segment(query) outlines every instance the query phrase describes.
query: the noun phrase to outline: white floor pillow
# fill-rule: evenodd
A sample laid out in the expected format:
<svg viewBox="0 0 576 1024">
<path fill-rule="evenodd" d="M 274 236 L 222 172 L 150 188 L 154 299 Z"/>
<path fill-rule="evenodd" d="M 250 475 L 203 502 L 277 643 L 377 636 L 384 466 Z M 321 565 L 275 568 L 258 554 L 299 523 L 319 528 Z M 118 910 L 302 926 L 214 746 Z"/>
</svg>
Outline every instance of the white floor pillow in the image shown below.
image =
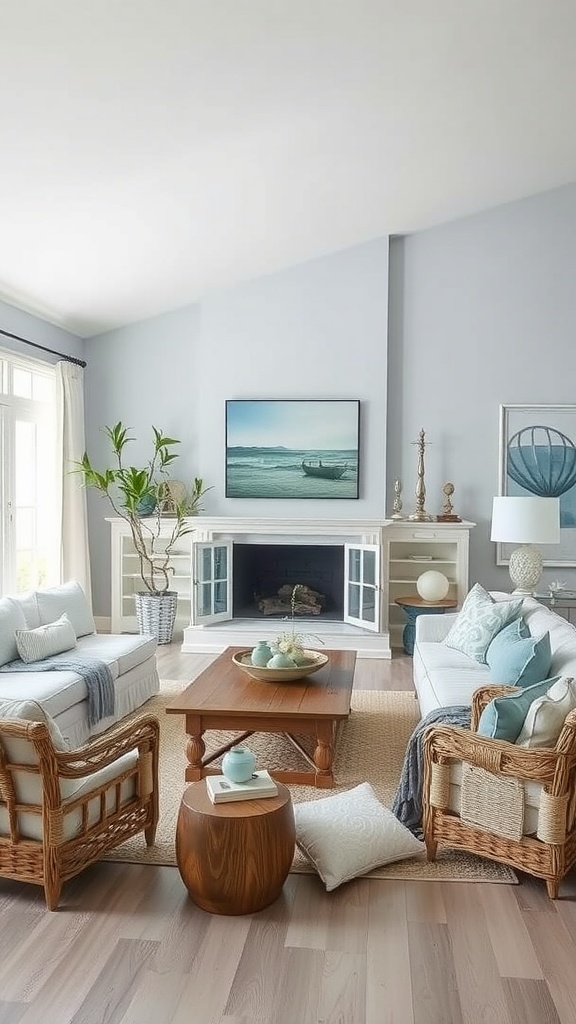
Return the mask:
<svg viewBox="0 0 576 1024">
<path fill-rule="evenodd" d="M 392 812 L 381 804 L 369 783 L 363 783 L 351 790 L 322 799 L 295 805 L 296 841 L 299 848 L 307 857 L 318 872 L 329 892 L 341 884 L 384 864 L 416 856 L 424 852 L 424 846 L 395 816 Z"/>
</svg>

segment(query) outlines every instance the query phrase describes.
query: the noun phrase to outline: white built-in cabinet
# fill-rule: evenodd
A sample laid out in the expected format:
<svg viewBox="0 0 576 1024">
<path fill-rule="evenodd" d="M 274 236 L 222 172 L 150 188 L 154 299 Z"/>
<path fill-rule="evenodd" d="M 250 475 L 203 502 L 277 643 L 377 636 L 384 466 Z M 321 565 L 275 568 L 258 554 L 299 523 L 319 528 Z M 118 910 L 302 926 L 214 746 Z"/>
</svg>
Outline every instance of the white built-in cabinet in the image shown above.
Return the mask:
<svg viewBox="0 0 576 1024">
<path fill-rule="evenodd" d="M 136 552 L 129 527 L 123 519 L 109 519 L 111 526 L 111 633 L 138 632 L 134 600 L 134 594 L 145 589 L 139 572 L 139 558 Z M 174 571 L 170 588 L 178 592 L 176 628 L 183 628 L 190 622 L 192 597 L 191 552 L 191 533 L 180 538 L 170 560 Z M 156 546 L 159 551 L 170 536 L 175 521 L 167 518 L 163 521 L 160 537 Z"/>
<path fill-rule="evenodd" d="M 342 544 L 344 561 L 344 625 L 322 624 L 322 633 L 326 647 L 355 647 L 361 657 L 390 657 L 390 647 L 401 647 L 404 615 L 394 598 L 416 593 L 416 579 L 429 567 L 443 572 L 450 580 L 450 593 L 460 605 L 468 589 L 469 534 L 474 523 L 449 524 L 346 520 L 277 520 L 200 517 L 189 519 L 190 533 L 181 538 L 170 563 L 175 569 L 171 588 L 179 592 L 177 626 L 183 630 L 185 651 L 216 651 L 230 644 L 249 644 L 268 629 L 278 631 L 278 621 L 264 623 L 261 619 L 233 621 L 233 546 L 235 542 L 297 545 Z M 120 519 L 111 519 L 111 632 L 137 632 L 134 593 L 142 588 L 137 557 L 127 523 Z M 160 543 L 171 535 L 173 520 L 167 518 L 162 525 Z"/>
<path fill-rule="evenodd" d="M 469 541 L 470 531 L 475 524 L 470 522 L 452 523 L 418 523 L 404 521 L 387 525 L 383 533 L 384 557 L 387 568 L 388 629 L 392 648 L 402 648 L 402 632 L 406 623 L 406 617 L 402 607 L 395 603 L 396 598 L 417 594 L 416 580 L 426 570 L 437 570 L 448 578 L 450 585 L 447 597 L 454 598 L 460 607 L 469 588 Z"/>
</svg>

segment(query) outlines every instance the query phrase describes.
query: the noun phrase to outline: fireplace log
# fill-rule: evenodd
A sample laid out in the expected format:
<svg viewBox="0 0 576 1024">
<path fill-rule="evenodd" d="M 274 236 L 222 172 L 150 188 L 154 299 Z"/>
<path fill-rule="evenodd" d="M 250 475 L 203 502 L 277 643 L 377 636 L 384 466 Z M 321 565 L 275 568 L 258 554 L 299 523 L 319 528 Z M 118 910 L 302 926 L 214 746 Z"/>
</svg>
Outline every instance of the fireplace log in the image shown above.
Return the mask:
<svg viewBox="0 0 576 1024">
<path fill-rule="evenodd" d="M 298 585 L 296 599 L 292 606 L 292 596 L 295 585 L 282 585 L 275 596 L 257 598 L 257 606 L 264 615 L 282 615 L 286 617 L 292 616 L 292 611 L 295 616 L 301 616 L 320 615 L 325 602 L 325 596 L 309 587 L 304 585 Z"/>
<path fill-rule="evenodd" d="M 322 608 L 325 603 L 325 595 L 317 591 L 306 585 L 296 584 L 285 584 L 278 589 L 278 594 L 281 598 L 291 604 L 292 594 L 295 586 L 299 587 L 296 594 L 297 603 L 312 604 L 317 604 Z"/>
</svg>

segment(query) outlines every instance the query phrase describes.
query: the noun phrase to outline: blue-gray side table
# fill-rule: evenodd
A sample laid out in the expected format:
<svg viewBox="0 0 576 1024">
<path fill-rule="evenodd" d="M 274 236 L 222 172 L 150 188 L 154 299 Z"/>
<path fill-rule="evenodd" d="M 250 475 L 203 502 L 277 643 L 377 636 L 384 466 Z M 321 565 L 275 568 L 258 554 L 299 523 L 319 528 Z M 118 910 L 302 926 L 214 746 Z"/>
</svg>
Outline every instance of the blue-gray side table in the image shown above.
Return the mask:
<svg viewBox="0 0 576 1024">
<path fill-rule="evenodd" d="M 403 632 L 403 649 L 406 654 L 413 655 L 415 636 L 415 622 L 419 614 L 443 614 L 446 610 L 455 608 L 458 602 L 454 599 L 448 598 L 438 601 L 426 601 L 417 594 L 407 596 L 402 596 L 395 599 L 395 603 L 403 608 L 408 620 Z"/>
</svg>

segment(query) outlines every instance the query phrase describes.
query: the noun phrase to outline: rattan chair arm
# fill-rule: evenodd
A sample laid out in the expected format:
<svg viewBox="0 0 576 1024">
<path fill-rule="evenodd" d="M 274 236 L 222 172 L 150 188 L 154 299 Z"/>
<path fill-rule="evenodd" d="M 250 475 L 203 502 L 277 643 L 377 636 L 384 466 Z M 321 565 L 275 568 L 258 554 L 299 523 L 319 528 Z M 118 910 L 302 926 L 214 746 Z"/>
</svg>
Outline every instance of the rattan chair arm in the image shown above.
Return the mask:
<svg viewBox="0 0 576 1024">
<path fill-rule="evenodd" d="M 465 762 L 471 765 L 483 768 L 495 774 L 501 774 L 527 781 L 536 781 L 550 787 L 557 776 L 559 762 L 563 756 L 554 749 L 544 748 L 527 749 L 502 740 L 488 738 L 458 727 L 437 725 L 427 730 L 423 740 L 425 758 L 441 763 L 452 762 Z M 576 764 L 576 752 L 571 756 Z"/>
<path fill-rule="evenodd" d="M 56 751 L 56 759 L 59 776 L 67 778 L 77 778 L 87 776 L 114 762 L 124 754 L 137 748 L 147 750 L 152 748 L 157 758 L 159 745 L 159 720 L 150 714 L 136 720 L 114 727 L 94 740 L 80 748 L 69 751 Z"/>
<path fill-rule="evenodd" d="M 518 690 L 515 686 L 500 684 L 492 684 L 480 687 L 473 692 L 472 701 L 471 730 L 476 731 L 481 714 L 484 709 L 491 700 Z"/>
</svg>

